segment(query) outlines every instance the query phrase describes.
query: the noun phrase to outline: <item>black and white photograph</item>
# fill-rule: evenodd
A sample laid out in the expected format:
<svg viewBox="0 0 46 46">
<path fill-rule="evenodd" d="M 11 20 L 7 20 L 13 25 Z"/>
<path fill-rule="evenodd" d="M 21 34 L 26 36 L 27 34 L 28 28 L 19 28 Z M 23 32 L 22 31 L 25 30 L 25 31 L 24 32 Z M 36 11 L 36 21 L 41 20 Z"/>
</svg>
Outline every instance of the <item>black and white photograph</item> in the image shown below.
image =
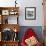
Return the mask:
<svg viewBox="0 0 46 46">
<path fill-rule="evenodd" d="M 25 19 L 30 20 L 35 20 L 36 18 L 36 8 L 34 7 L 26 7 L 25 10 Z"/>
</svg>

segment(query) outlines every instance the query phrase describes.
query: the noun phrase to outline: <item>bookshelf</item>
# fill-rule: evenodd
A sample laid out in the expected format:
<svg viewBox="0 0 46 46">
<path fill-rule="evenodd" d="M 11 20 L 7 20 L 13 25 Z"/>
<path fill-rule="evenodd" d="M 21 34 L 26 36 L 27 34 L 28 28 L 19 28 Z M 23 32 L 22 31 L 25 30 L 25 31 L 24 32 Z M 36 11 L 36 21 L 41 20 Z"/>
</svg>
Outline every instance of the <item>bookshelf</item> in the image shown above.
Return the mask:
<svg viewBox="0 0 46 46">
<path fill-rule="evenodd" d="M 13 34 L 16 34 L 17 37 L 17 34 L 16 33 L 18 33 L 19 32 L 19 24 L 18 24 L 18 18 L 19 18 L 19 7 L 0 7 L 0 32 L 1 32 L 0 35 L 1 38 L 0 38 L 0 46 L 18 46 L 19 39 L 16 40 L 16 39 L 14 40 L 14 38 L 11 33 L 11 35 L 12 37 L 11 38 L 13 38 L 13 39 L 11 39 L 7 41 L 7 40 L 4 40 L 3 38 L 2 35 L 6 36 L 4 34 L 4 32 L 6 32 L 7 36 L 9 35 L 7 33 L 9 28 L 10 30 L 9 32 L 12 32 Z M 14 17 L 14 18 L 12 18 L 9 20 L 9 17 Z M 7 39 L 9 39 L 8 37 Z M 14 23 L 13 23 L 14 20 Z M 3 30 L 6 30 L 6 31 Z M 14 19 L 14 18 L 16 18 Z M 12 20 L 13 19 L 13 20 Z M 12 21 L 12 22 L 11 21 Z M 12 30 L 12 31 L 11 31 Z M 7 32 L 6 31 L 7 31 Z M 13 32 L 14 32 L 14 33 Z"/>
</svg>

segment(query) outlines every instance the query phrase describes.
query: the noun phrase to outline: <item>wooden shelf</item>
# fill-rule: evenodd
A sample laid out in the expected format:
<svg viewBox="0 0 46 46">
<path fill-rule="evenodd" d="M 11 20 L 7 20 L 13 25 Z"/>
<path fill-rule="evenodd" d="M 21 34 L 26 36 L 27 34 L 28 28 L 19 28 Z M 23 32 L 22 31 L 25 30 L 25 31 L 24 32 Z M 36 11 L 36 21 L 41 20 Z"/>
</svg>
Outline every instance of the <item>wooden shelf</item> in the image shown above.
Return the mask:
<svg viewBox="0 0 46 46">
<path fill-rule="evenodd" d="M 11 41 L 2 41 L 6 43 L 11 42 L 9 43 L 15 42 L 19 42 L 19 40 L 14 40 L 16 41 L 9 40 Z"/>
<path fill-rule="evenodd" d="M 19 10 L 19 7 L 0 7 L 0 10 L 6 10 L 9 9 L 7 10 L 11 9 L 10 10 L 14 9 Z"/>
<path fill-rule="evenodd" d="M 1 22 L 3 25 L 3 22 L 6 22 L 5 19 L 5 17 L 10 16 L 15 16 L 16 17 L 17 15 L 17 23 L 18 25 L 18 21 L 19 11 L 19 7 L 0 7 L 0 12 L 1 18 Z M 7 22 L 8 24 L 8 18 L 7 19 L 6 18 Z M 4 20 L 4 21 L 3 21 L 3 20 Z"/>
<path fill-rule="evenodd" d="M 1 31 L 6 28 L 9 28 L 13 30 L 13 32 L 15 28 L 17 31 L 18 32 L 20 28 L 19 24 L 14 25 L 16 24 L 0 24 Z"/>
<path fill-rule="evenodd" d="M 0 45 L 7 46 L 18 46 L 18 42 L 20 41 L 7 41 L 3 42 L 5 41 L 1 42 L 3 41 L 0 42 L 1 44 Z"/>
<path fill-rule="evenodd" d="M 4 29 L 12 29 L 10 31 L 14 31 L 14 35 L 15 35 L 15 33 L 18 33 L 19 30 L 20 28 L 19 24 L 18 24 L 18 17 L 19 17 L 19 7 L 0 7 L 0 20 L 1 20 L 1 24 L 0 23 L 1 41 L 0 41 L 0 46 L 18 46 L 18 43 L 19 42 L 18 39 L 17 39 L 17 42 L 15 38 L 15 41 L 13 41 L 13 40 L 15 36 L 14 36 L 13 39 L 10 39 L 9 41 L 5 41 L 4 39 L 2 39 L 3 38 L 2 35 L 4 35 L 4 34 L 2 34 Z M 16 17 L 17 16 L 16 20 L 17 20 L 17 24 L 8 24 L 8 18 L 6 17 L 13 16 Z M 16 35 L 17 38 L 18 38 L 17 34 Z M 5 19 L 6 18 L 6 19 Z M 16 21 L 15 21 L 16 22 Z M 8 34 L 7 34 L 8 35 Z M 13 34 L 12 34 L 13 35 Z M 12 37 L 11 38 L 12 38 Z"/>
</svg>

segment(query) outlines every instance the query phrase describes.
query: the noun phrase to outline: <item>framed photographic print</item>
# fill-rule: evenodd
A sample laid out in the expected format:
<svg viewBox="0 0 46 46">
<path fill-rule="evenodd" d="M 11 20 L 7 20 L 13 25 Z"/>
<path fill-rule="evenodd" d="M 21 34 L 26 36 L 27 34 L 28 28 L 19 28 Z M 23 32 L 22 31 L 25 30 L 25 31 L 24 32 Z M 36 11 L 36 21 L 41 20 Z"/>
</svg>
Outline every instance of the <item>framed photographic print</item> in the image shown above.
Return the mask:
<svg viewBox="0 0 46 46">
<path fill-rule="evenodd" d="M 2 10 L 2 15 L 9 15 L 9 10 Z"/>
<path fill-rule="evenodd" d="M 25 10 L 25 19 L 28 20 L 35 20 L 36 18 L 36 7 L 26 7 Z"/>
</svg>

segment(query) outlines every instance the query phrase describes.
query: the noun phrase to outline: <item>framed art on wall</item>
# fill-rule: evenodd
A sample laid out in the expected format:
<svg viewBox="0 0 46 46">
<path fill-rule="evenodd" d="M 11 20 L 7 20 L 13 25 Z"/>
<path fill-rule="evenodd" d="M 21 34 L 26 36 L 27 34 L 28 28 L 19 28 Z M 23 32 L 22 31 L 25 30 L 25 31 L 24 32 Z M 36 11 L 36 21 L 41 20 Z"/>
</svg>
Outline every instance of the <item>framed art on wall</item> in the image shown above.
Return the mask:
<svg viewBox="0 0 46 46">
<path fill-rule="evenodd" d="M 36 18 L 36 7 L 26 7 L 25 10 L 25 19 L 28 20 L 35 20 Z"/>
</svg>

